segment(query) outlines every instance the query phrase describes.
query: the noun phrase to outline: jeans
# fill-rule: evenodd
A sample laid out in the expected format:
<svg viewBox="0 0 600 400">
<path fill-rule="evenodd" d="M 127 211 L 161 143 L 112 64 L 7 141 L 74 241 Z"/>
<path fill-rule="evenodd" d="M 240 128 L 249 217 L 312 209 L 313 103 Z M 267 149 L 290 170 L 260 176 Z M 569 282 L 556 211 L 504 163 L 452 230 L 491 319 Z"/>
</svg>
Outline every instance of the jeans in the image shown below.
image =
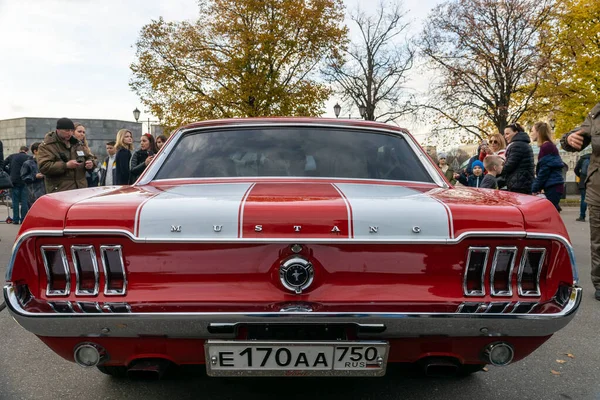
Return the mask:
<svg viewBox="0 0 600 400">
<path fill-rule="evenodd" d="M 14 186 L 11 190 L 12 199 L 13 217 L 13 222 L 19 223 L 23 221 L 27 213 L 29 208 L 28 203 L 28 190 L 26 186 L 22 185 L 23 186 Z M 20 214 L 18 213 L 20 209 Z"/>
<path fill-rule="evenodd" d="M 581 196 L 580 207 L 580 219 L 585 219 L 585 217 L 587 209 L 587 204 L 585 201 L 586 192 L 585 187 L 584 189 L 580 189 Z"/>
<path fill-rule="evenodd" d="M 552 202 L 552 203 L 558 211 L 559 209 L 559 203 L 562 196 L 562 193 L 560 193 L 556 190 L 562 185 L 554 185 L 547 188 L 544 188 L 544 193 L 547 199 Z"/>
</svg>

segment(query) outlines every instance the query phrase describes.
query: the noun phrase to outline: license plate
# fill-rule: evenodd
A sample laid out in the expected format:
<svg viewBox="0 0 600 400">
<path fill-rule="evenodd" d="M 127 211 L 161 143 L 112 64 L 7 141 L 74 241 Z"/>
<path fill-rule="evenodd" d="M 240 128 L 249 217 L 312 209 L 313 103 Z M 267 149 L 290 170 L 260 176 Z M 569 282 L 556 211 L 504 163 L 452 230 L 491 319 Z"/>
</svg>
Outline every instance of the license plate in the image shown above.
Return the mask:
<svg viewBox="0 0 600 400">
<path fill-rule="evenodd" d="M 389 345 L 387 342 L 375 341 L 343 342 L 283 342 L 261 341 L 218 341 L 208 340 L 205 345 L 207 375 L 212 376 L 367 376 L 385 376 Z"/>
</svg>

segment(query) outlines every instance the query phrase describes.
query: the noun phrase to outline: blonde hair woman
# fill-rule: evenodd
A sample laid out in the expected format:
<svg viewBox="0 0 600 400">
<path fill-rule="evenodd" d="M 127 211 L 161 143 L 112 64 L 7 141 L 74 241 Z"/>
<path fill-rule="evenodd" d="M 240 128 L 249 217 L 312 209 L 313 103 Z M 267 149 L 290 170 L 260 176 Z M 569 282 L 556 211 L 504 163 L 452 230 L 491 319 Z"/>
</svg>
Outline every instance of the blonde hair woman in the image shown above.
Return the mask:
<svg viewBox="0 0 600 400">
<path fill-rule="evenodd" d="M 493 155 L 497 155 L 502 157 L 503 159 L 505 158 L 506 146 L 506 142 L 504 136 L 499 133 L 495 133 L 490 136 L 489 141 L 489 146 L 493 153 Z"/>
<path fill-rule="evenodd" d="M 116 146 L 117 152 L 115 158 L 115 168 L 116 172 L 114 185 L 126 185 L 130 183 L 130 163 L 133 147 L 133 137 L 131 131 L 124 129 L 118 131 L 116 138 Z"/>
</svg>

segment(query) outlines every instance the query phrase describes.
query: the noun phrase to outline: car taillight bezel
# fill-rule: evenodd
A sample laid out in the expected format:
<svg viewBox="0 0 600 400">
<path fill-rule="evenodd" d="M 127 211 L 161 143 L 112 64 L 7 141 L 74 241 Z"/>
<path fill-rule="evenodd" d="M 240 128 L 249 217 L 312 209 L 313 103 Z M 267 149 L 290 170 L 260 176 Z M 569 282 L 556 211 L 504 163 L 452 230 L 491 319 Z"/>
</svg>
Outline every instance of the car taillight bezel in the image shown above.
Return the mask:
<svg viewBox="0 0 600 400">
<path fill-rule="evenodd" d="M 478 297 L 485 296 L 486 292 L 485 283 L 485 275 L 489 256 L 490 248 L 488 247 L 469 247 L 468 252 L 467 261 L 465 267 L 463 282 L 463 292 L 465 296 L 474 297 Z M 479 278 L 480 290 L 469 290 L 468 286 L 469 278 L 469 266 L 471 265 L 472 257 L 474 253 L 483 253 L 485 254 L 482 267 L 481 268 L 481 273 L 477 275 L 473 279 Z"/>
<path fill-rule="evenodd" d="M 71 245 L 71 252 L 73 264 L 76 276 L 76 286 L 75 295 L 81 295 L 94 296 L 98 294 L 99 290 L 99 270 L 94 245 Z M 89 252 L 89 257 L 92 264 L 93 271 L 94 277 L 94 285 L 93 289 L 89 289 L 81 288 L 82 276 L 84 271 L 79 272 L 79 267 L 80 267 L 78 259 L 76 255 L 78 251 L 82 251 Z"/>
<path fill-rule="evenodd" d="M 100 245 L 100 252 L 104 275 L 104 295 L 109 296 L 121 296 L 126 294 L 127 286 L 127 279 L 122 251 L 122 246 L 118 245 Z M 122 284 L 120 289 L 109 288 L 112 277 L 112 273 L 107 256 L 108 252 L 118 252 L 118 265 L 121 275 Z"/>
<path fill-rule="evenodd" d="M 538 247 L 525 247 L 522 255 L 518 270 L 517 287 L 519 296 L 526 297 L 541 297 L 540 280 L 542 271 L 546 256 L 546 248 Z M 533 252 L 542 254 L 538 263 L 534 281 L 535 290 L 523 289 L 523 276 L 525 268 L 526 263 L 528 260 L 528 255 Z"/>
<path fill-rule="evenodd" d="M 70 293 L 70 288 L 71 284 L 69 263 L 68 262 L 65 249 L 63 245 L 45 245 L 40 247 L 41 254 L 46 274 L 46 296 L 50 297 L 63 296 L 68 296 Z M 60 258 L 62 262 L 62 268 L 64 273 L 65 287 L 64 289 L 55 289 L 52 287 L 54 281 L 53 276 L 55 275 L 49 264 L 47 253 L 49 251 L 58 251 L 60 254 Z"/>
<path fill-rule="evenodd" d="M 499 246 L 495 248 L 494 255 L 490 272 L 490 292 L 491 296 L 502 296 L 509 297 L 513 295 L 512 284 L 512 278 L 517 257 L 518 249 L 516 246 Z M 495 286 L 496 280 L 495 274 L 496 274 L 498 267 L 498 263 L 499 253 L 503 251 L 512 253 L 512 257 L 510 261 L 508 267 L 507 280 L 507 290 L 497 290 Z"/>
</svg>

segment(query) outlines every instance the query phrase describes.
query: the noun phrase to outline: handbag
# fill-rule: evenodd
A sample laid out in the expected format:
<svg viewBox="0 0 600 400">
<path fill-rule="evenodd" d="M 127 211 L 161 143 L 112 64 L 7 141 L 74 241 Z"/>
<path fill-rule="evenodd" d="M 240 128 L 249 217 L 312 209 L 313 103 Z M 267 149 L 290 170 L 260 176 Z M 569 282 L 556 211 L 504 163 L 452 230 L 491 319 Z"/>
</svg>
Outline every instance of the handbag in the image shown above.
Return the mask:
<svg viewBox="0 0 600 400">
<path fill-rule="evenodd" d="M 13 185 L 9 174 L 3 170 L 0 170 L 0 190 L 13 188 Z"/>
</svg>

